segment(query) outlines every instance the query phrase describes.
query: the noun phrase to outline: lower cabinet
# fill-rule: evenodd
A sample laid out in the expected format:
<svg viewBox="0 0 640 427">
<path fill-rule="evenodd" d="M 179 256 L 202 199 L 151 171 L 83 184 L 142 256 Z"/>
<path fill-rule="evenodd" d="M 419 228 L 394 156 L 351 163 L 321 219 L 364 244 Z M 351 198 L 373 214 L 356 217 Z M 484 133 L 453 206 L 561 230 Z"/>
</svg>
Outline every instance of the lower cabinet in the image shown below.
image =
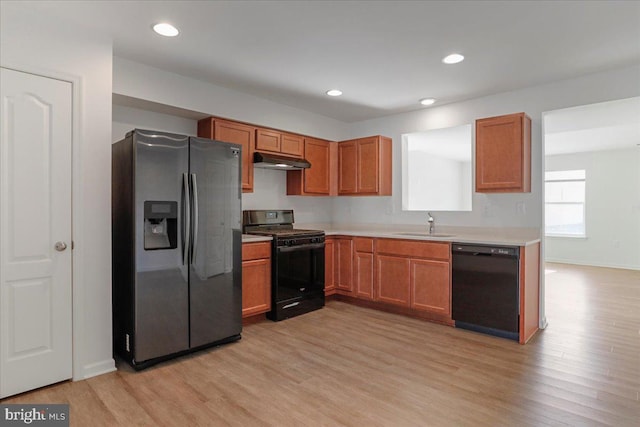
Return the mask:
<svg viewBox="0 0 640 427">
<path fill-rule="evenodd" d="M 375 300 L 386 303 L 404 307 L 420 312 L 425 312 L 450 317 L 451 310 L 450 273 L 450 243 L 392 239 L 376 239 L 376 291 Z"/>
<path fill-rule="evenodd" d="M 374 239 L 370 238 L 365 238 L 357 237 L 353 239 L 354 245 L 354 281 L 355 293 L 358 298 L 372 300 L 374 297 L 374 257 L 373 253 Z"/>
<path fill-rule="evenodd" d="M 242 247 L 242 316 L 246 317 L 267 312 L 271 310 L 271 242 L 259 242 L 257 243 L 245 243 Z"/>
<path fill-rule="evenodd" d="M 336 293 L 335 278 L 335 244 L 335 240 L 331 237 L 327 237 L 325 240 L 325 296 L 332 295 Z"/>
<path fill-rule="evenodd" d="M 376 278 L 377 288 L 377 301 L 403 306 L 408 308 L 410 304 L 410 262 L 409 258 L 386 255 L 376 255 L 377 274 Z"/>
<path fill-rule="evenodd" d="M 351 237 L 335 237 L 335 244 L 334 260 L 335 264 L 335 286 L 338 292 L 342 294 L 349 295 L 353 295 L 353 241 Z"/>
<path fill-rule="evenodd" d="M 450 268 L 450 262 L 418 259 L 411 259 L 410 264 L 410 284 L 411 294 L 410 305 L 412 309 L 422 310 L 445 315 L 451 315 Z"/>
<path fill-rule="evenodd" d="M 403 308 L 403 313 L 412 313 L 447 323 L 451 323 L 451 243 L 442 242 L 363 237 L 331 236 L 325 240 L 325 294 L 330 295 L 335 293 L 360 300 L 366 300 L 373 304 L 379 303 Z"/>
</svg>

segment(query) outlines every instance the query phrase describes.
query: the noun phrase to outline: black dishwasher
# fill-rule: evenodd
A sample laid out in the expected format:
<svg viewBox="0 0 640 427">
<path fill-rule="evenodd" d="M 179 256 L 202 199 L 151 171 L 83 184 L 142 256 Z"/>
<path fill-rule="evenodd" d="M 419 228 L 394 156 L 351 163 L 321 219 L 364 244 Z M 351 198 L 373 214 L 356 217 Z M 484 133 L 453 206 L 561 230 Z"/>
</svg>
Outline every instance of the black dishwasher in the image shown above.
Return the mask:
<svg viewBox="0 0 640 427">
<path fill-rule="evenodd" d="M 452 243 L 452 317 L 457 327 L 472 330 L 506 338 L 518 340 L 519 334 L 519 247 L 493 246 Z"/>
</svg>

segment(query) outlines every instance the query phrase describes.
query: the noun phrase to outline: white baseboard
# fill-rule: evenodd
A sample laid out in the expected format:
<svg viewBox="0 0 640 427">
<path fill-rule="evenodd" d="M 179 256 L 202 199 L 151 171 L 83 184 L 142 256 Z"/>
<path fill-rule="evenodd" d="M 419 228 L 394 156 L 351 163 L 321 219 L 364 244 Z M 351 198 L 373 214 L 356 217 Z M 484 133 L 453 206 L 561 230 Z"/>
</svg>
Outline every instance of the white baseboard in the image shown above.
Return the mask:
<svg viewBox="0 0 640 427">
<path fill-rule="evenodd" d="M 640 266 L 625 265 L 605 264 L 577 261 L 578 260 L 556 259 L 546 257 L 545 262 L 565 264 L 569 264 L 578 265 L 598 267 L 611 268 L 619 269 L 636 270 L 640 270 Z"/>
<path fill-rule="evenodd" d="M 84 374 L 82 379 L 87 379 L 96 376 L 112 372 L 116 370 L 115 364 L 115 360 L 113 358 L 106 360 L 86 365 L 85 365 L 83 370 Z"/>
</svg>

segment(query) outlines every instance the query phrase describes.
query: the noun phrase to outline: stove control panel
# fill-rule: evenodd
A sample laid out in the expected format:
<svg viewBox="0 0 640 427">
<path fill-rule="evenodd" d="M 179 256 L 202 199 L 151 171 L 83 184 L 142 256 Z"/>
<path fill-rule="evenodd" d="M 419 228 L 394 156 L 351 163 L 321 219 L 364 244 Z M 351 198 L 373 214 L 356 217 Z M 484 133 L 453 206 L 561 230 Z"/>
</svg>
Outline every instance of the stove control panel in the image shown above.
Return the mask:
<svg viewBox="0 0 640 427">
<path fill-rule="evenodd" d="M 325 239 L 324 235 L 319 236 L 298 236 L 294 237 L 290 236 L 284 236 L 276 238 L 276 245 L 279 246 L 287 246 L 285 247 L 297 246 L 315 244 L 319 244 L 324 243 Z"/>
</svg>

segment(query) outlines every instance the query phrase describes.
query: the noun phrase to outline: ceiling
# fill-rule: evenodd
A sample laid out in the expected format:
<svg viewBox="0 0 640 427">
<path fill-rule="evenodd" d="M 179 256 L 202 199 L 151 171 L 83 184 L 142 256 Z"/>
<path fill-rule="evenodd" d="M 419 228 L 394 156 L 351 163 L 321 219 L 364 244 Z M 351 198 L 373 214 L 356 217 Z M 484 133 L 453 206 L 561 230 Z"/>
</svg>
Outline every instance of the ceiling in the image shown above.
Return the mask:
<svg viewBox="0 0 640 427">
<path fill-rule="evenodd" d="M 2 0 L 2 9 L 16 8 L 85 27 L 113 38 L 114 55 L 215 84 L 231 88 L 346 122 L 352 122 L 424 108 L 417 103 L 420 98 L 437 98 L 435 106 L 623 66 L 640 63 L 640 2 L 634 1 L 241 1 L 63 1 L 10 2 Z M 172 22 L 182 33 L 176 38 L 162 38 L 151 31 L 151 25 L 161 21 Z M 444 56 L 455 51 L 467 57 L 461 64 L 445 65 L 440 61 Z M 325 90 L 339 88 L 345 93 L 336 99 L 325 96 Z"/>
<path fill-rule="evenodd" d="M 624 99 L 547 112 L 544 116 L 545 148 L 545 155 L 552 155 L 583 152 L 611 150 L 619 149 L 640 148 L 640 97 Z"/>
</svg>

